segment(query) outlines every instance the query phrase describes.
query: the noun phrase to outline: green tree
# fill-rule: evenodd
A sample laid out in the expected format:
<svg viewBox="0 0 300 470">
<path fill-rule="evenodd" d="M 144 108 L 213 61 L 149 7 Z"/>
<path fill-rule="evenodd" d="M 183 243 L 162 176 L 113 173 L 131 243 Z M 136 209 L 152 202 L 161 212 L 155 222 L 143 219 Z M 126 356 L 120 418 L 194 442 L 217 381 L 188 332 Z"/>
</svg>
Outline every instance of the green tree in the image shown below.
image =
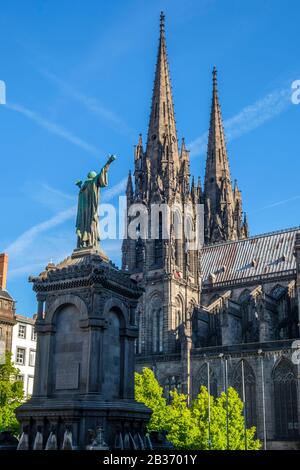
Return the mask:
<svg viewBox="0 0 300 470">
<path fill-rule="evenodd" d="M 192 414 L 192 409 L 187 406 L 187 399 L 186 395 L 178 393 L 176 389 L 170 393 L 171 397 L 171 401 L 167 408 L 167 419 L 163 428 L 168 432 L 166 436 L 168 441 L 171 442 L 176 449 L 194 449 L 194 443 L 197 439 L 200 430 L 197 428 L 196 423 Z"/>
<path fill-rule="evenodd" d="M 167 419 L 167 404 L 165 399 L 163 396 L 163 389 L 158 383 L 152 370 L 148 368 L 144 368 L 142 373 L 135 373 L 135 400 L 143 403 L 152 410 L 151 418 L 148 424 L 148 431 L 162 431 L 165 427 Z"/>
<path fill-rule="evenodd" d="M 0 431 L 10 429 L 15 434 L 17 434 L 19 429 L 19 424 L 15 415 L 15 409 L 22 403 L 23 397 L 23 386 L 22 381 L 18 380 L 19 371 L 12 362 L 10 353 L 6 353 L 5 359 L 5 363 L 0 364 Z"/>
<path fill-rule="evenodd" d="M 187 403 L 187 396 L 176 391 L 171 392 L 171 401 L 168 405 L 163 395 L 163 390 L 156 379 L 154 373 L 149 368 L 144 368 L 142 374 L 136 374 L 135 381 L 135 392 L 136 400 L 142 402 L 152 410 L 152 416 L 148 426 L 148 431 L 165 431 L 167 439 L 171 442 L 176 449 L 203 450 L 211 449 L 216 450 L 245 450 L 245 445 L 248 450 L 258 450 L 261 446 L 260 440 L 255 439 L 255 427 L 246 430 L 246 440 L 245 435 L 243 408 L 243 404 L 234 388 L 228 388 L 228 401 L 225 392 L 218 398 L 209 395 L 206 387 L 202 386 L 197 397 L 189 407 Z"/>
<path fill-rule="evenodd" d="M 256 429 L 254 426 L 250 428 L 246 429 L 246 436 L 245 431 L 243 409 L 243 404 L 237 392 L 234 388 L 230 387 L 228 389 L 228 442 L 230 450 L 257 450 L 261 448 L 261 444 L 259 440 L 255 438 Z M 226 436 L 227 432 L 226 419 L 226 411 L 227 403 L 225 391 L 217 400 L 217 407 L 219 411 L 223 413 L 225 417 L 220 424 L 222 425 L 222 434 Z M 226 440 L 226 444 L 223 448 L 227 449 L 227 438 Z"/>
</svg>

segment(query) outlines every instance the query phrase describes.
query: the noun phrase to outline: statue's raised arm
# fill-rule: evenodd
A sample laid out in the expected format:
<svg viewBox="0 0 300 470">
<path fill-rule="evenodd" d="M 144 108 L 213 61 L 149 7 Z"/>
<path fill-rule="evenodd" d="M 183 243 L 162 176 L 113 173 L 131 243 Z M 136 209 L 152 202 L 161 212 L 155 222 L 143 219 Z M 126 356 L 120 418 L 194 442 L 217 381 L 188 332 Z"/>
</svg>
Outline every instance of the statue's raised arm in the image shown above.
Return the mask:
<svg viewBox="0 0 300 470">
<path fill-rule="evenodd" d="M 98 186 L 99 187 L 104 187 L 108 186 L 108 170 L 111 164 L 116 158 L 116 156 L 114 155 L 110 155 L 107 160 L 106 164 L 103 167 L 99 174 L 97 174 L 96 179 L 96 183 Z"/>
<path fill-rule="evenodd" d="M 77 244 L 77 248 L 90 248 L 98 250 L 100 241 L 98 223 L 98 209 L 100 198 L 99 189 L 108 185 L 108 169 L 112 162 L 116 159 L 115 155 L 110 155 L 108 158 L 106 163 L 98 174 L 93 171 L 89 172 L 85 182 L 79 181 L 75 184 L 80 188 L 78 199 L 78 206 L 76 224 Z"/>
</svg>

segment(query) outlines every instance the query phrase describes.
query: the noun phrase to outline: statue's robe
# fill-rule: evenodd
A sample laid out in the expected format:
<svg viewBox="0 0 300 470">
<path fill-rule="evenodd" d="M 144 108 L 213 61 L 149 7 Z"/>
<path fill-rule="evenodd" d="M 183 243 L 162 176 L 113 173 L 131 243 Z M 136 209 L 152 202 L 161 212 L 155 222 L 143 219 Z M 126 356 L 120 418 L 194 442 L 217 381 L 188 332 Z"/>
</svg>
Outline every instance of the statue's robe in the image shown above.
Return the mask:
<svg viewBox="0 0 300 470">
<path fill-rule="evenodd" d="M 99 234 L 98 209 L 100 188 L 108 185 L 108 172 L 105 166 L 95 178 L 85 181 L 80 190 L 78 200 L 78 207 L 76 224 L 77 242 L 77 247 L 82 248 L 87 247 L 98 248 L 100 239 Z"/>
</svg>

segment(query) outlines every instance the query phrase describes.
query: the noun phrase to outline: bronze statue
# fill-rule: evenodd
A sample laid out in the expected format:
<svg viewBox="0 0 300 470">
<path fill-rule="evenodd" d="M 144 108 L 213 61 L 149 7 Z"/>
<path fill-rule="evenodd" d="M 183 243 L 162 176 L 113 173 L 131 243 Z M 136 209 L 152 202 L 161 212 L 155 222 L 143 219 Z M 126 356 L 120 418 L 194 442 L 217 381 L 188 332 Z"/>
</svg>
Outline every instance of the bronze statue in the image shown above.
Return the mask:
<svg viewBox="0 0 300 470">
<path fill-rule="evenodd" d="M 91 248 L 98 249 L 100 240 L 98 223 L 99 189 L 108 185 L 108 169 L 110 165 L 116 158 L 114 155 L 110 155 L 106 163 L 99 174 L 93 171 L 89 172 L 87 178 L 88 178 L 84 183 L 81 181 L 77 181 L 76 184 L 80 189 L 78 199 L 78 205 L 76 225 L 77 243 L 77 248 Z"/>
</svg>

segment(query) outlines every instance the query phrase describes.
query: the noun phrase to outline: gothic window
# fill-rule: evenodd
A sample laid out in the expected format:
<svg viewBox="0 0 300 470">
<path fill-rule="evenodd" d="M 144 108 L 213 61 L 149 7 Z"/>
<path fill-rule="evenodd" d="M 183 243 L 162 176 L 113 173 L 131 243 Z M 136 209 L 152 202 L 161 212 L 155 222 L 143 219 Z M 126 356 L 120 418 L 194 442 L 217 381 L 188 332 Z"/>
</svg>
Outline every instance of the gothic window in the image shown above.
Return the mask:
<svg viewBox="0 0 300 470">
<path fill-rule="evenodd" d="M 175 263 L 180 269 L 181 267 L 181 262 L 182 256 L 181 258 L 182 252 L 181 240 L 176 239 L 175 242 Z"/>
<path fill-rule="evenodd" d="M 246 423 L 247 427 L 256 426 L 257 421 L 256 412 L 256 382 L 254 373 L 252 368 L 245 359 L 243 362 L 244 370 L 245 404 Z M 241 399 L 243 399 L 243 387 L 242 364 L 241 360 L 234 371 L 233 377 L 232 384 L 238 393 Z"/>
<path fill-rule="evenodd" d="M 139 237 L 136 243 L 136 268 L 141 270 L 143 269 L 144 261 L 144 248 L 142 239 Z"/>
<path fill-rule="evenodd" d="M 246 288 L 240 295 L 238 301 L 240 304 L 240 308 L 242 319 L 242 334 L 244 342 L 255 342 L 259 340 L 258 316 L 255 310 L 255 306 L 251 304 L 250 291 Z"/>
<path fill-rule="evenodd" d="M 214 346 L 221 345 L 221 339 L 220 318 L 220 308 L 218 305 L 217 310 L 217 311 L 208 315 L 208 345 L 210 346 Z"/>
<path fill-rule="evenodd" d="M 175 302 L 175 328 L 178 328 L 181 323 L 182 323 L 183 319 L 183 312 L 182 301 L 180 297 L 176 297 Z"/>
<path fill-rule="evenodd" d="M 293 369 L 293 365 L 286 359 L 282 359 L 276 367 L 273 373 L 275 408 L 275 427 L 277 438 L 294 438 L 299 437 L 298 430 L 297 392 L 297 379 Z"/>
<path fill-rule="evenodd" d="M 182 266 L 182 216 L 179 209 L 175 211 L 174 212 L 174 217 L 173 221 L 175 234 L 175 263 L 177 267 L 181 268 Z"/>
<path fill-rule="evenodd" d="M 246 302 L 248 302 L 250 295 L 250 291 L 247 289 L 245 289 L 240 295 L 238 299 L 238 301 L 241 305 L 242 304 Z"/>
<path fill-rule="evenodd" d="M 163 249 L 162 230 L 162 212 L 159 212 L 159 238 L 154 240 L 155 244 L 154 249 L 154 258 L 155 264 L 161 264 L 163 259 Z"/>
<path fill-rule="evenodd" d="M 281 339 L 294 338 L 298 336 L 298 316 L 297 307 L 295 304 L 293 296 L 290 295 L 287 288 L 280 285 L 276 285 L 271 292 L 271 296 L 276 300 L 277 306 L 277 316 L 278 320 L 277 333 L 277 338 Z"/>
<path fill-rule="evenodd" d="M 164 395 L 167 401 L 169 402 L 171 398 L 170 393 L 170 392 L 175 390 L 176 389 L 180 394 L 182 390 L 182 387 L 181 380 L 179 376 L 176 376 L 172 375 L 174 376 L 169 376 L 165 379 L 163 383 Z"/>
<path fill-rule="evenodd" d="M 175 350 L 176 352 L 180 352 L 181 348 L 180 337 L 179 330 L 184 320 L 183 309 L 183 304 L 181 298 L 177 297 L 175 300 Z"/>
<path fill-rule="evenodd" d="M 204 386 L 208 389 L 206 390 L 210 389 L 210 395 L 217 397 L 218 393 L 217 380 L 215 373 L 211 366 L 208 368 L 207 364 L 204 364 L 201 368 L 198 376 L 195 381 L 196 385 L 195 389 L 194 390 L 194 397 L 196 398 L 200 391 L 201 386 Z"/>
<path fill-rule="evenodd" d="M 271 295 L 274 299 L 279 300 L 287 291 L 288 290 L 284 287 L 280 285 L 277 285 L 272 289 L 271 294 Z"/>
<path fill-rule="evenodd" d="M 155 353 L 159 353 L 163 351 L 163 312 L 161 307 L 152 310 L 152 332 L 153 352 Z"/>
<path fill-rule="evenodd" d="M 141 354 L 142 350 L 142 316 L 141 318 L 142 313 L 139 309 L 138 311 L 137 309 L 136 320 L 138 331 L 138 336 L 136 340 L 135 345 L 136 354 Z"/>
</svg>

